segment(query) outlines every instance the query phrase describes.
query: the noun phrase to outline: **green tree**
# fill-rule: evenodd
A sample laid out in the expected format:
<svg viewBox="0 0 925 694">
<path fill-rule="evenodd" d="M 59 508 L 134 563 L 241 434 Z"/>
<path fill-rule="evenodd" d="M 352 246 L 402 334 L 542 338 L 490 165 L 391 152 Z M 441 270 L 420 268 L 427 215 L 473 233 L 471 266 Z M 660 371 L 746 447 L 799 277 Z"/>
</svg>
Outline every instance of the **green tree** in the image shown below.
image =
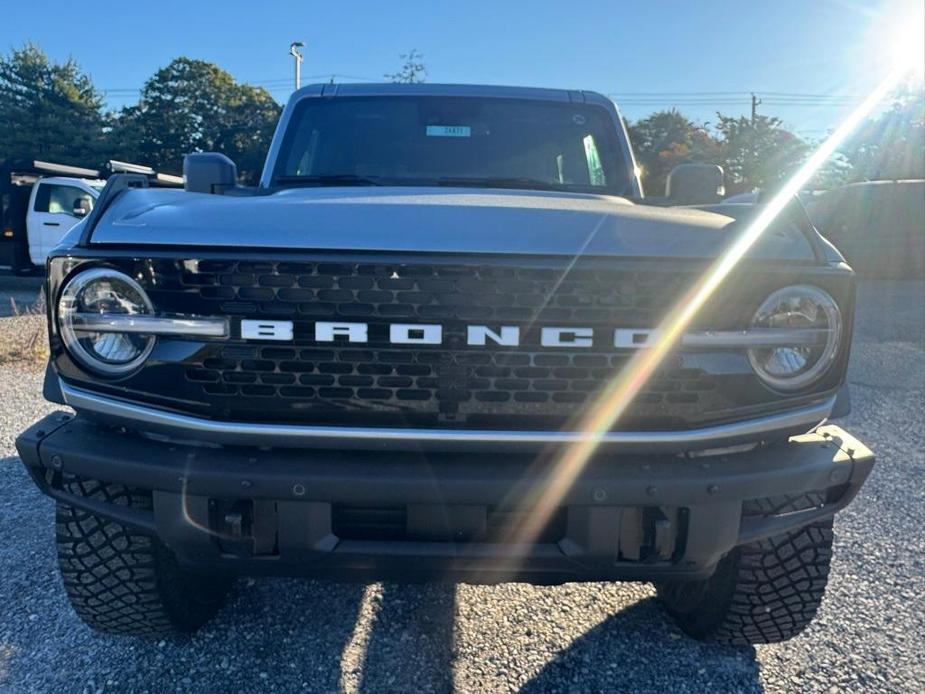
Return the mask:
<svg viewBox="0 0 925 694">
<path fill-rule="evenodd" d="M 20 49 L 13 49 L 9 55 L 0 57 L 0 160 L 12 156 L 30 156 L 60 163 L 89 166 L 98 165 L 103 157 L 103 129 L 102 96 L 72 58 L 63 63 L 53 63 L 41 49 L 28 42 Z"/>
<path fill-rule="evenodd" d="M 682 163 L 718 163 L 721 155 L 719 144 L 710 133 L 705 125 L 695 123 L 674 109 L 654 113 L 639 121 L 627 125 L 637 161 L 642 170 L 644 188 L 649 195 L 660 196 L 664 194 L 667 178 L 672 168 Z"/>
<path fill-rule="evenodd" d="M 423 55 L 414 48 L 409 53 L 398 56 L 403 62 L 402 66 L 398 72 L 384 75 L 385 78 L 397 83 L 422 83 L 426 81 L 427 72 L 426 67 L 423 61 Z"/>
<path fill-rule="evenodd" d="M 805 160 L 809 147 L 807 143 L 782 127 L 782 121 L 777 118 L 759 115 L 753 121 L 747 117 L 730 117 L 717 113 L 718 121 L 716 129 L 720 136 L 721 163 L 726 171 L 726 186 L 728 194 L 759 189 L 773 188 L 787 178 Z"/>
<path fill-rule="evenodd" d="M 850 179 L 854 181 L 916 179 L 925 178 L 925 98 L 920 85 L 916 88 L 907 88 L 897 94 L 892 107 L 882 114 L 867 121 L 841 150 L 851 166 Z"/>
<path fill-rule="evenodd" d="M 849 182 L 853 173 L 853 168 L 849 159 L 841 152 L 835 152 L 820 168 L 811 180 L 807 187 L 814 190 L 831 190 L 839 187 Z M 822 143 L 820 141 L 810 143 L 810 149 L 814 150 Z"/>
<path fill-rule="evenodd" d="M 231 75 L 212 63 L 181 57 L 156 72 L 144 85 L 139 103 L 123 109 L 113 124 L 111 139 L 113 150 L 121 158 L 146 164 L 160 170 L 178 172 L 182 169 L 183 158 L 187 153 L 199 151 L 216 151 L 224 153 L 237 163 L 242 181 L 253 182 L 257 181 L 281 108 L 267 90 L 236 82 Z"/>
</svg>

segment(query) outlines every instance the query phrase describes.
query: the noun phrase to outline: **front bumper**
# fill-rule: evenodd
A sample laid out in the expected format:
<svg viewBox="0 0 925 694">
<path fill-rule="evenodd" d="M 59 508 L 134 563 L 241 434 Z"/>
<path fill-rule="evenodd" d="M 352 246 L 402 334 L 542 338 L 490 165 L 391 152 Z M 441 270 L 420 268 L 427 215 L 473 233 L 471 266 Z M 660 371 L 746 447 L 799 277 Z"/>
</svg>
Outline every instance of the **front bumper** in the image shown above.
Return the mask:
<svg viewBox="0 0 925 694">
<path fill-rule="evenodd" d="M 733 547 L 830 516 L 848 504 L 873 468 L 874 454 L 838 426 L 825 426 L 784 443 L 734 455 L 699 457 L 669 455 L 601 454 L 576 474 L 562 464 L 561 448 L 548 448 L 541 454 L 287 449 L 208 445 L 159 440 L 101 425 L 85 418 L 56 413 L 33 425 L 16 440 L 23 462 L 42 491 L 55 498 L 160 537 L 186 565 L 254 574 L 297 574 L 391 578 L 441 577 L 475 582 L 652 579 L 662 576 L 701 578 Z M 63 483 L 76 476 L 152 491 L 153 512 L 111 505 L 67 494 Z M 818 501 L 799 510 L 765 515 L 743 514 L 743 503 L 753 499 L 798 497 L 809 494 Z M 538 509 L 548 507 L 547 523 L 537 523 Z"/>
<path fill-rule="evenodd" d="M 106 422 L 162 435 L 175 439 L 185 439 L 224 445 L 254 445 L 330 449 L 433 451 L 541 452 L 551 446 L 563 446 L 586 443 L 592 439 L 599 450 L 610 452 L 660 454 L 724 447 L 756 441 L 784 440 L 791 435 L 807 431 L 837 411 L 839 397 L 832 396 L 802 407 L 734 422 L 687 429 L 664 431 L 611 431 L 601 435 L 578 431 L 496 430 L 378 427 L 356 427 L 220 421 L 176 413 L 123 399 L 102 395 L 59 381 L 58 388 L 59 397 L 54 399 Z"/>
</svg>

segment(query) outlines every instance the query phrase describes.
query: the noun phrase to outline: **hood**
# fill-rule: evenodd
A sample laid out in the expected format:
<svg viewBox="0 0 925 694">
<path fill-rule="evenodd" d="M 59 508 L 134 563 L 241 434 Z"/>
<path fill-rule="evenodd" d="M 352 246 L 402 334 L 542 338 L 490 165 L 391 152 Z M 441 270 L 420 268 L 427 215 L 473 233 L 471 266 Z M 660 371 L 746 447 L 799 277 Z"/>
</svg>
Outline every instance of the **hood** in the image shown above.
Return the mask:
<svg viewBox="0 0 925 694">
<path fill-rule="evenodd" d="M 550 192 L 396 187 L 294 188 L 261 195 L 211 195 L 161 189 L 133 189 L 117 197 L 92 233 L 92 244 L 222 247 L 227 248 L 460 253 L 708 258 L 718 255 L 735 237 L 738 226 L 729 216 L 691 209 L 647 207 L 617 197 Z M 786 223 L 770 229 L 752 250 L 751 257 L 787 260 L 813 260 L 813 249 L 799 230 Z"/>
</svg>

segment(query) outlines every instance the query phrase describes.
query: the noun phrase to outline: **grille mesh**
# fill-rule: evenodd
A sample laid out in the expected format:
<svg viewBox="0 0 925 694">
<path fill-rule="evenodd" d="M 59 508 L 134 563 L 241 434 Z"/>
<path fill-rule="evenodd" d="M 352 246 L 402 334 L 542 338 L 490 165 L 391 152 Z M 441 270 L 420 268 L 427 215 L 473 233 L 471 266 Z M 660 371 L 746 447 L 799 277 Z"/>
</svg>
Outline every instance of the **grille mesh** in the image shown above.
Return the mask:
<svg viewBox="0 0 925 694">
<path fill-rule="evenodd" d="M 351 263 L 294 263 L 239 261 L 202 261 L 181 271 L 178 288 L 196 291 L 202 299 L 218 303 L 224 313 L 301 316 L 309 318 L 398 319 L 491 320 L 513 322 L 572 322 L 585 325 L 602 324 L 645 326 L 653 324 L 691 279 L 689 274 L 541 267 Z"/>
<path fill-rule="evenodd" d="M 423 411 L 437 409 L 444 414 L 475 414 L 497 411 L 515 411 L 525 413 L 567 414 L 593 396 L 625 364 L 624 356 L 582 353 L 400 351 L 369 349 L 306 349 L 267 347 L 237 347 L 224 349 L 220 356 L 210 357 L 186 372 L 187 379 L 200 383 L 205 393 L 218 396 L 277 397 L 301 400 L 352 401 Z M 713 377 L 698 369 L 664 369 L 635 399 L 638 405 L 667 405 L 676 409 L 697 408 L 702 395 L 716 390 Z"/>
<path fill-rule="evenodd" d="M 184 265 L 180 273 L 159 278 L 157 302 L 178 291 L 197 295 L 204 312 L 293 320 L 295 340 L 286 346 L 239 343 L 209 352 L 185 370 L 185 379 L 200 386 L 204 394 L 230 403 L 242 399 L 283 399 L 303 413 L 403 412 L 477 421 L 509 414 L 560 420 L 576 414 L 624 364 L 629 353 L 615 353 L 613 347 L 537 349 L 539 325 L 598 327 L 600 336 L 611 336 L 615 326 L 639 328 L 652 327 L 691 280 L 690 274 L 557 267 L 430 264 L 240 261 L 208 261 Z M 713 377 L 700 370 L 667 366 L 637 397 L 636 405 L 669 420 L 695 413 L 716 387 Z M 369 344 L 316 345 L 312 338 L 316 320 L 362 321 L 369 325 Z M 443 329 L 443 344 L 435 346 L 388 345 L 387 326 L 390 322 L 439 323 Z M 465 324 L 516 325 L 521 329 L 522 347 L 511 348 L 467 346 Z"/>
</svg>

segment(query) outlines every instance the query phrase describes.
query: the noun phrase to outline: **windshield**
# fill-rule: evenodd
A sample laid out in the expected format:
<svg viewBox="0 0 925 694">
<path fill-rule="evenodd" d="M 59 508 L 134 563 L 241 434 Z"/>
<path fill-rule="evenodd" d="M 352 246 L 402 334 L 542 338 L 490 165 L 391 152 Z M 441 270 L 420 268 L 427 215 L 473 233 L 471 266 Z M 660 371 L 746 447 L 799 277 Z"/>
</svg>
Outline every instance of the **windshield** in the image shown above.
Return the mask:
<svg viewBox="0 0 925 694">
<path fill-rule="evenodd" d="M 611 115 L 600 106 L 537 100 L 465 97 L 399 97 L 369 97 L 307 98 L 299 104 L 286 135 L 274 175 L 275 185 L 448 185 L 545 189 L 614 194 L 626 194 L 630 176 Z"/>
</svg>

